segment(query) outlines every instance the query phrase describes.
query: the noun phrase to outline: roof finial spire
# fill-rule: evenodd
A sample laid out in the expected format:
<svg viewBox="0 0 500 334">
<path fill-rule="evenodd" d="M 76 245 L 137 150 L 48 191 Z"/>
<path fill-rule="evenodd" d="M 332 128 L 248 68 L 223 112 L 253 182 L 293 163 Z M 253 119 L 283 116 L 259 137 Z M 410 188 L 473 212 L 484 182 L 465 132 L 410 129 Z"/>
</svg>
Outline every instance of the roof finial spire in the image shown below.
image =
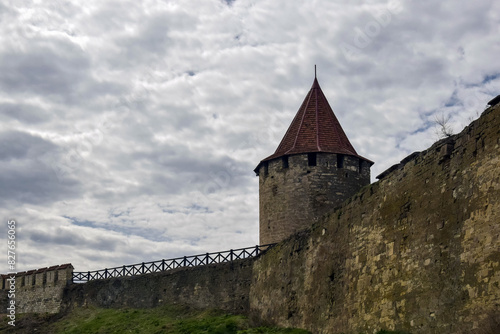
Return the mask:
<svg viewBox="0 0 500 334">
<path fill-rule="evenodd" d="M 314 65 L 315 75 L 315 80 L 317 78 L 316 69 L 316 64 Z"/>
</svg>

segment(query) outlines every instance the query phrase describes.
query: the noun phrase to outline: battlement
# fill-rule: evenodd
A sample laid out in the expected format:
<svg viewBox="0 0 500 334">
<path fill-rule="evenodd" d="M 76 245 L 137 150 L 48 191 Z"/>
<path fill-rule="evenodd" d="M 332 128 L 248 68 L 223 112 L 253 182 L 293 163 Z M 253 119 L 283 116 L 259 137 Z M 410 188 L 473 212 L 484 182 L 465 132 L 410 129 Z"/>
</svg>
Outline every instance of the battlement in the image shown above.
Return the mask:
<svg viewBox="0 0 500 334">
<path fill-rule="evenodd" d="M 8 284 L 6 280 L 12 276 L 15 276 L 16 284 L 16 289 L 26 290 L 32 287 L 50 287 L 63 285 L 64 287 L 72 282 L 73 265 L 69 264 L 57 265 L 23 272 L 19 272 L 13 275 L 1 275 L 2 283 L 2 289 L 8 289 Z"/>
<path fill-rule="evenodd" d="M 329 153 L 317 152 L 311 152 L 311 153 L 288 155 L 263 162 L 256 171 L 257 175 L 263 174 L 263 178 L 278 172 L 285 172 L 296 167 L 301 169 L 309 167 L 309 173 L 321 171 L 322 172 L 340 173 L 344 172 L 343 177 L 348 178 L 351 172 L 354 172 L 353 176 L 359 175 L 369 179 L 370 173 L 370 163 L 363 159 L 350 155 Z M 319 168 L 311 168 L 313 167 L 321 167 Z"/>
<path fill-rule="evenodd" d="M 72 263 L 59 265 L 22 272 L 10 275 L 1 275 L 2 285 L 2 290 L 7 292 L 10 288 L 9 279 L 15 276 L 16 303 L 19 313 L 55 313 L 59 312 L 64 288 L 72 283 L 73 269 Z"/>
</svg>

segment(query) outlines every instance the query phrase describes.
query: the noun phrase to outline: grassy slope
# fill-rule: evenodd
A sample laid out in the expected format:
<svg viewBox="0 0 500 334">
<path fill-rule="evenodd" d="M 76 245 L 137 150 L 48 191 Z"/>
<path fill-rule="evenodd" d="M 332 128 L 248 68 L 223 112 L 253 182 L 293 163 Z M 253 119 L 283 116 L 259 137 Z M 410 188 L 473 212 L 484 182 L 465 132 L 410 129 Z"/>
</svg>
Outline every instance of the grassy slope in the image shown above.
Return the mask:
<svg viewBox="0 0 500 334">
<path fill-rule="evenodd" d="M 152 309 L 111 309 L 79 308 L 66 315 L 22 315 L 17 318 L 15 329 L 7 324 L 8 319 L 3 319 L 0 323 L 0 333 L 23 333 L 78 334 L 147 333 L 158 334 L 162 333 L 183 334 L 205 333 L 210 334 L 256 334 L 261 333 L 292 334 L 306 334 L 310 332 L 296 329 L 260 328 L 251 328 L 246 317 L 226 314 L 219 311 L 209 310 L 195 310 L 183 307 L 164 306 Z"/>
<path fill-rule="evenodd" d="M 158 334 L 162 333 L 185 334 L 259 334 L 267 333 L 276 334 L 311 334 L 306 330 L 262 327 L 254 328 L 250 327 L 248 319 L 239 315 L 232 315 L 214 310 L 199 310 L 178 306 L 162 306 L 151 309 L 116 309 L 78 308 L 65 315 L 49 315 L 31 314 L 21 315 L 16 318 L 16 327 L 14 328 L 7 323 L 9 319 L 3 317 L 0 322 L 0 333 L 39 334 L 114 334 L 137 333 Z M 402 332 L 381 331 L 377 334 L 398 334 Z"/>
</svg>

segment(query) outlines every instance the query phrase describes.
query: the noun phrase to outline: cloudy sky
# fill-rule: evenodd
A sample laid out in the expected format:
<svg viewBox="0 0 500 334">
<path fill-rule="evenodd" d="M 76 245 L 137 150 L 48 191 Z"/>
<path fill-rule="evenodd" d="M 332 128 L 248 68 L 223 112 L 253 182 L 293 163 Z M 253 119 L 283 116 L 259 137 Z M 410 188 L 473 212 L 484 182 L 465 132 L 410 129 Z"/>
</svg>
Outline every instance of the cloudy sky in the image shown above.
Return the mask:
<svg viewBox="0 0 500 334">
<path fill-rule="evenodd" d="M 425 149 L 438 139 L 435 117 L 445 118 L 456 133 L 482 112 L 487 102 L 500 93 L 500 2 L 491 0 L 464 1 L 320 0 L 316 1 L 256 0 L 130 1 L 3 0 L 0 4 L 0 216 L 4 222 L 0 230 L 7 249 L 7 219 L 17 219 L 17 270 L 24 270 L 71 262 L 78 271 L 82 271 L 258 244 L 258 180 L 252 170 L 260 160 L 273 153 L 312 84 L 317 63 L 319 83 L 357 152 L 377 163 L 372 167 L 372 178 L 412 152 Z M 6 257 L 0 272 L 8 272 Z"/>
</svg>

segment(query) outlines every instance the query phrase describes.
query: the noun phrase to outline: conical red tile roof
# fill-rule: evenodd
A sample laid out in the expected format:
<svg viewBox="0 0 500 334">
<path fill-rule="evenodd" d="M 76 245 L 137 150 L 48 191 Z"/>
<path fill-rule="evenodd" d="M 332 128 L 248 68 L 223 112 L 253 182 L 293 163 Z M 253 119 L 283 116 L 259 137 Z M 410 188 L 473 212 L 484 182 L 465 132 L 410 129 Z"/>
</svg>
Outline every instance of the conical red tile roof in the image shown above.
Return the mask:
<svg viewBox="0 0 500 334">
<path fill-rule="evenodd" d="M 277 149 L 274 154 L 262 160 L 262 162 L 283 156 L 302 153 L 319 152 L 335 153 L 355 156 L 372 163 L 371 161 L 358 155 L 356 151 L 348 139 L 339 122 L 333 112 L 316 78 L 315 78 L 312 86 Z"/>
</svg>

